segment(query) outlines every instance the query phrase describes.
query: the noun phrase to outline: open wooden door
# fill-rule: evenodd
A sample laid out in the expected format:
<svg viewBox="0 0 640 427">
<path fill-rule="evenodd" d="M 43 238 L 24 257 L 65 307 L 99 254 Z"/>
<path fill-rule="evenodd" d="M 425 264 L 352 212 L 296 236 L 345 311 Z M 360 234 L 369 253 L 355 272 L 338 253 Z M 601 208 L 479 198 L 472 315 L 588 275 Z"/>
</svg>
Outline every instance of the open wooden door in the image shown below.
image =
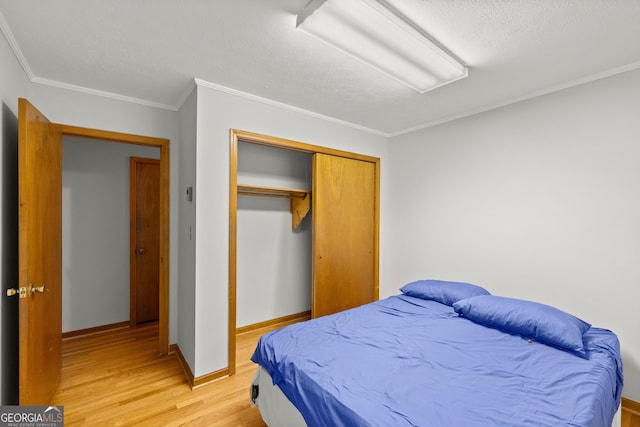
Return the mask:
<svg viewBox="0 0 640 427">
<path fill-rule="evenodd" d="M 343 157 L 317 153 L 313 159 L 313 180 L 312 203 L 313 220 L 312 266 L 313 272 L 312 295 L 312 317 L 318 317 L 366 304 L 377 299 L 377 269 L 376 226 L 377 222 L 376 181 L 376 168 L 374 163 Z"/>
<path fill-rule="evenodd" d="M 61 264 L 62 242 L 62 138 L 60 128 L 49 120 L 25 99 L 19 99 L 19 137 L 18 160 L 19 186 L 19 347 L 19 405 L 47 405 L 56 389 L 61 370 L 62 298 L 62 271 Z"/>
</svg>

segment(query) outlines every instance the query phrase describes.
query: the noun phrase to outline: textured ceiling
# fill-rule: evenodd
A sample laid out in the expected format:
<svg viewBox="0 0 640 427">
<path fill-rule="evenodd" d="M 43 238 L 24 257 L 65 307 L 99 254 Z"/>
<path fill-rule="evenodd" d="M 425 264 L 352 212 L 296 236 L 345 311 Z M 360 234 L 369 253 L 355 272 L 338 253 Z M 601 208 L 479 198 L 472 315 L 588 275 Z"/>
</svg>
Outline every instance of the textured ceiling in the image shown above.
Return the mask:
<svg viewBox="0 0 640 427">
<path fill-rule="evenodd" d="M 640 67 L 640 0 L 386 0 L 469 67 L 469 77 L 422 95 L 354 59 L 332 49 L 295 29 L 295 17 L 308 0 L 0 0 L 0 26 L 34 82 L 89 89 L 172 109 L 179 109 L 195 78 L 316 113 L 388 135 L 434 124 L 617 72 Z"/>
</svg>

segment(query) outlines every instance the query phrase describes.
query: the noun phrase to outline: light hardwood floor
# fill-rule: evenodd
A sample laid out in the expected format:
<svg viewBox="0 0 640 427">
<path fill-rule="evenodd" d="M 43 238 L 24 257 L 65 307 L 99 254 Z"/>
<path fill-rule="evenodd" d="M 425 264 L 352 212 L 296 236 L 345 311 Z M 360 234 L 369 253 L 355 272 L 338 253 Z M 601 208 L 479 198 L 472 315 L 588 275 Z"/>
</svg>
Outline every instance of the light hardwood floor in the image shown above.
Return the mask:
<svg viewBox="0 0 640 427">
<path fill-rule="evenodd" d="M 621 423 L 621 427 L 640 427 L 640 403 L 627 399 L 623 398 L 623 407 Z"/>
<path fill-rule="evenodd" d="M 61 382 L 51 404 L 64 406 L 65 426 L 109 426 L 113 425 L 132 426 L 265 426 L 256 407 L 251 407 L 249 397 L 250 383 L 256 367 L 249 359 L 260 336 L 267 331 L 281 326 L 273 326 L 238 335 L 236 375 L 207 384 L 193 390 L 189 387 L 175 355 L 157 356 L 157 325 L 149 325 L 131 329 L 127 328 L 80 337 L 71 338 L 63 340 L 63 362 Z"/>
<path fill-rule="evenodd" d="M 63 340 L 63 363 L 61 383 L 51 404 L 64 406 L 65 416 L 65 426 L 206 426 L 265 426 L 256 407 L 251 406 L 249 400 L 249 386 L 256 367 L 249 359 L 260 336 L 270 330 L 285 326 L 278 324 L 237 335 L 237 356 L 236 375 L 207 384 L 193 390 L 189 387 L 175 355 L 157 356 L 157 325 L 149 325 L 131 329 L 127 328 Z M 622 416 L 622 427 L 640 427 L 640 404 L 626 400 Z"/>
</svg>

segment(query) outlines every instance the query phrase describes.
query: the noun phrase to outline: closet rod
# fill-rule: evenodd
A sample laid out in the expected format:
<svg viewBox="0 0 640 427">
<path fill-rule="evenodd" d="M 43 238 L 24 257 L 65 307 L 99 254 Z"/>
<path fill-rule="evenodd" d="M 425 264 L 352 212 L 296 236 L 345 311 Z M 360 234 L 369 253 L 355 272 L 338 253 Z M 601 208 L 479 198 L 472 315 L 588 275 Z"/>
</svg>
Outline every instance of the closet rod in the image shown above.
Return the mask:
<svg viewBox="0 0 640 427">
<path fill-rule="evenodd" d="M 290 211 L 292 215 L 292 228 L 296 230 L 311 208 L 311 192 L 305 190 L 289 189 L 272 187 L 249 185 L 245 185 L 237 184 L 237 195 L 283 198 L 290 198 Z"/>
<path fill-rule="evenodd" d="M 244 185 L 238 184 L 237 189 L 238 196 L 239 195 L 284 198 L 291 198 L 295 197 L 305 199 L 310 193 L 310 191 L 295 189 L 250 185 Z"/>
<path fill-rule="evenodd" d="M 293 197 L 303 197 L 301 196 L 293 196 L 286 194 L 282 194 L 266 193 L 256 192 L 238 191 L 238 195 L 241 196 L 251 196 L 277 198 L 284 198 L 289 199 Z"/>
</svg>

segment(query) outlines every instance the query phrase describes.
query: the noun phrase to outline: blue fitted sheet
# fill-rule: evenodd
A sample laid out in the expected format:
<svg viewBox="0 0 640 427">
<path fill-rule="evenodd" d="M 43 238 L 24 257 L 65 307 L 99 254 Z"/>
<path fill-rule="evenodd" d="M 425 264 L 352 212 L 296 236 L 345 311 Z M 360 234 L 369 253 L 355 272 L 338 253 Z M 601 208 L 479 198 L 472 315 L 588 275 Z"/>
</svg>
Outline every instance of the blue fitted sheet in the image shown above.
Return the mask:
<svg viewBox="0 0 640 427">
<path fill-rule="evenodd" d="M 309 426 L 525 426 L 609 426 L 620 402 L 622 387 L 622 367 L 617 336 L 610 331 L 593 327 L 584 334 L 586 358 L 475 323 L 459 316 L 447 305 L 403 295 L 398 295 L 354 309 L 292 325 L 263 335 L 251 359 L 264 367 L 282 391 L 301 413 Z"/>
</svg>

